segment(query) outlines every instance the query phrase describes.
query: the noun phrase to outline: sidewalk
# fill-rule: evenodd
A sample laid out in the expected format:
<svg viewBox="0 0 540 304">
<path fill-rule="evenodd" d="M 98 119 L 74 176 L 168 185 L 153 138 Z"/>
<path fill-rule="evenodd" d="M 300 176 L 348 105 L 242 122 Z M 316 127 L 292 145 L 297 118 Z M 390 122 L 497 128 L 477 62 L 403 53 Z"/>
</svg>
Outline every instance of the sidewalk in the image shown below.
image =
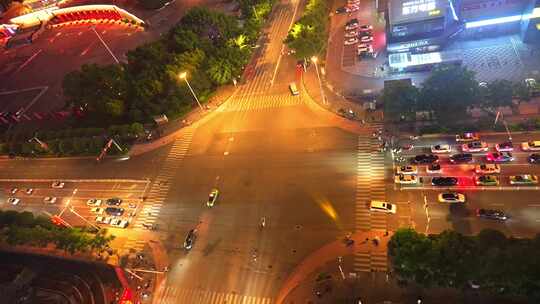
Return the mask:
<svg viewBox="0 0 540 304">
<path fill-rule="evenodd" d="M 160 127 L 161 135 L 158 139 L 148 142 L 134 144 L 129 152 L 129 156 L 137 156 L 151 151 L 171 143 L 176 139 L 182 136 L 183 131 L 188 127 L 197 127 L 203 119 L 209 117 L 210 114 L 222 104 L 229 100 L 234 95 L 237 90 L 237 88 L 233 86 L 224 86 L 219 88 L 206 104 L 204 105 L 205 109 L 203 111 L 198 107 L 193 108 L 190 112 L 181 118 L 168 122 L 165 126 Z"/>
<path fill-rule="evenodd" d="M 288 295 L 298 286 L 304 282 L 319 268 L 332 261 L 336 261 L 338 257 L 341 257 L 357 253 L 386 252 L 387 248 L 387 243 L 392 235 L 384 236 L 384 232 L 368 231 L 370 232 L 357 232 L 350 237 L 356 242 L 351 246 L 346 246 L 342 239 L 331 242 L 315 251 L 303 260 L 291 273 L 286 280 L 278 294 L 276 303 L 290 303 L 285 301 Z M 366 239 L 372 240 L 377 236 L 380 240 L 378 246 L 373 245 L 370 241 L 366 241 Z"/>
<path fill-rule="evenodd" d="M 325 103 L 321 96 L 321 90 L 314 64 L 311 64 L 303 74 L 302 81 L 305 89 L 310 97 L 322 107 L 337 115 L 340 109 L 346 110 L 351 110 L 355 113 L 356 118 L 351 120 L 370 122 L 381 121 L 382 117 L 381 113 L 377 111 L 372 112 L 366 111 L 360 103 L 349 101 L 343 96 L 333 91 L 333 87 L 326 81 L 325 76 L 320 73 L 323 68 L 321 64 L 319 67 L 319 71 L 323 88 L 323 93 L 325 96 Z"/>
</svg>

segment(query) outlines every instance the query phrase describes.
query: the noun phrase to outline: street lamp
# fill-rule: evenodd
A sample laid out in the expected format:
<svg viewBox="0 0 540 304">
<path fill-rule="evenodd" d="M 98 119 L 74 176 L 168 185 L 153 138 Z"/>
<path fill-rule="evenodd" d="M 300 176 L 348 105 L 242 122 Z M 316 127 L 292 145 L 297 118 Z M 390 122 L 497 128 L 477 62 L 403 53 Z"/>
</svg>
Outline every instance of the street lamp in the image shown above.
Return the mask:
<svg viewBox="0 0 540 304">
<path fill-rule="evenodd" d="M 314 63 L 318 80 L 319 82 L 321 97 L 323 101 L 324 104 L 328 104 L 327 103 L 324 93 L 322 85 L 322 82 L 319 74 L 318 67 L 318 63 L 317 65 L 318 59 L 316 56 L 312 56 L 314 57 L 311 57 L 311 61 Z"/>
<path fill-rule="evenodd" d="M 187 79 L 187 72 L 183 72 L 179 74 L 180 79 L 183 79 L 186 83 L 191 92 L 195 99 L 199 107 L 203 110 L 203 108 L 201 104 L 194 91 L 190 85 Z"/>
</svg>

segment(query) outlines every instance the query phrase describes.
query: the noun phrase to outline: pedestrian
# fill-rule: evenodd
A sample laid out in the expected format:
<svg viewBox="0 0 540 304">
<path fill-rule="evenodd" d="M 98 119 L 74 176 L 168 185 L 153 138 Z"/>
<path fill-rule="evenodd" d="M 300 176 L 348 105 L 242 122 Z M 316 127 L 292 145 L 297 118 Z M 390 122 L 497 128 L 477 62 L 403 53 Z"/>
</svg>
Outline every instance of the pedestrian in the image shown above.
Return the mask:
<svg viewBox="0 0 540 304">
<path fill-rule="evenodd" d="M 386 229 L 384 236 L 388 236 L 389 234 L 389 233 Z"/>
</svg>

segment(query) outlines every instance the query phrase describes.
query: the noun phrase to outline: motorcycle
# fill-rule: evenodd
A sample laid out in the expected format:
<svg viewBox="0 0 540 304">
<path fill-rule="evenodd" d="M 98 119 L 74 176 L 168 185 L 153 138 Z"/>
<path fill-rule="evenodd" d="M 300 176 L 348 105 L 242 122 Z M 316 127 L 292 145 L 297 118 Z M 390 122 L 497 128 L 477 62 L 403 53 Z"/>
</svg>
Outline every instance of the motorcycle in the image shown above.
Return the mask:
<svg viewBox="0 0 540 304">
<path fill-rule="evenodd" d="M 261 228 L 264 228 L 266 224 L 266 218 L 264 217 L 262 217 L 260 221 L 260 224 Z"/>
</svg>

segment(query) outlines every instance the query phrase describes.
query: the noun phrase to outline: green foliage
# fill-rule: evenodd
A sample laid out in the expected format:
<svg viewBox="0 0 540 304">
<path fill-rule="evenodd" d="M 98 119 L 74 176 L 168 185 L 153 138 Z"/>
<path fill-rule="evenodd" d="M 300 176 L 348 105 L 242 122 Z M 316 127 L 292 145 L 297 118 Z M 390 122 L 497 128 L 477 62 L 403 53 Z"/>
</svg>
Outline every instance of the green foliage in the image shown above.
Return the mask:
<svg viewBox="0 0 540 304">
<path fill-rule="evenodd" d="M 494 108 L 502 106 L 510 106 L 512 103 L 513 89 L 513 85 L 511 81 L 505 80 L 496 80 L 487 84 L 487 96 L 483 99 L 483 104 L 485 107 Z"/>
<path fill-rule="evenodd" d="M 531 299 L 540 300 L 540 294 L 537 287 L 540 283 L 540 261 L 536 258 L 540 252 L 540 234 L 533 239 L 518 239 L 508 238 L 500 232 L 492 230 L 483 230 L 476 236 L 465 236 L 453 231 L 445 231 L 438 235 L 426 236 L 411 229 L 405 229 L 396 231 L 389 243 L 388 250 L 395 273 L 402 279 L 415 282 L 425 287 L 435 286 L 465 288 L 472 280 L 484 290 L 514 296 L 527 296 Z"/>
<path fill-rule="evenodd" d="M 102 229 L 95 234 L 91 234 L 78 228 L 61 228 L 52 224 L 49 218 L 41 216 L 35 217 L 31 212 L 0 211 L 0 241 L 5 242 L 10 245 L 25 245 L 43 247 L 50 243 L 55 244 L 56 248 L 64 250 L 71 253 L 80 252 L 85 252 L 90 250 L 97 251 L 102 251 L 108 248 L 110 243 L 115 238 L 106 234 L 106 230 Z"/>
<path fill-rule="evenodd" d="M 455 65 L 443 65 L 434 69 L 431 74 L 425 81 L 420 91 L 420 107 L 429 111 L 432 111 L 440 124 L 447 125 L 452 124 L 455 120 L 457 113 L 465 113 L 468 107 L 478 102 L 480 98 L 480 92 L 478 83 L 474 77 L 474 72 L 468 70 L 464 67 Z"/>
<path fill-rule="evenodd" d="M 310 58 L 319 54 L 322 53 L 327 43 L 328 9 L 327 2 L 323 0 L 309 0 L 307 4 L 303 15 L 292 27 L 285 41 L 290 49 L 296 50 L 295 56 L 298 58 Z"/>
<path fill-rule="evenodd" d="M 83 66 L 80 71 L 76 71 L 66 75 L 63 84 L 64 93 L 70 102 L 85 109 L 89 120 L 99 125 L 104 125 L 139 122 L 150 122 L 155 115 L 166 114 L 170 117 L 176 117 L 196 106 L 195 102 L 184 81 L 179 78 L 180 73 L 186 72 L 188 81 L 202 102 L 217 86 L 231 82 L 232 78 L 238 78 L 247 63 L 264 17 L 270 12 L 273 1 L 262 0 L 260 1 L 245 1 L 244 4 L 254 5 L 258 17 L 248 17 L 243 27 L 235 17 L 201 7 L 195 7 L 189 10 L 177 25 L 173 27 L 163 39 L 145 44 L 127 53 L 127 64 L 106 66 L 88 65 Z M 69 154 L 74 150 L 71 143 L 61 142 L 57 143 L 61 154 Z M 47 136 L 48 140 L 60 136 Z"/>
<path fill-rule="evenodd" d="M 388 119 L 392 121 L 399 121 L 403 119 L 415 119 L 415 112 L 418 107 L 419 90 L 409 82 L 403 81 L 396 81 L 384 87 L 381 98 L 384 104 L 385 119 Z"/>
</svg>

